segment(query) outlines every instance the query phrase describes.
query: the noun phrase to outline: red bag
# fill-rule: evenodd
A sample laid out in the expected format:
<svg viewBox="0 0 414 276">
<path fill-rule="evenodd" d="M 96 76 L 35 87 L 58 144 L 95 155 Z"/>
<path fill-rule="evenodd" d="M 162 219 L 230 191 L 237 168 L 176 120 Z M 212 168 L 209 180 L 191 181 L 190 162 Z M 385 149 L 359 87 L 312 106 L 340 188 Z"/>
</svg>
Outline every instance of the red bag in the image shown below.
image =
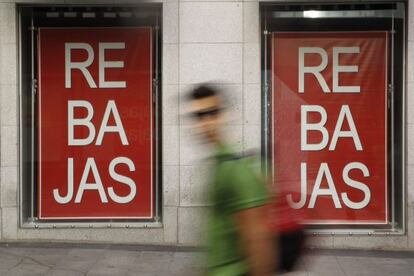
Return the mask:
<svg viewBox="0 0 414 276">
<path fill-rule="evenodd" d="M 269 226 L 275 235 L 275 244 L 276 252 L 278 252 L 277 271 L 282 272 L 292 271 L 295 265 L 302 254 L 304 249 L 306 235 L 303 223 L 304 213 L 297 210 L 293 210 L 289 205 L 286 198 L 287 194 L 291 194 L 286 192 L 280 192 L 275 195 L 273 202 L 269 206 L 268 220 Z"/>
</svg>

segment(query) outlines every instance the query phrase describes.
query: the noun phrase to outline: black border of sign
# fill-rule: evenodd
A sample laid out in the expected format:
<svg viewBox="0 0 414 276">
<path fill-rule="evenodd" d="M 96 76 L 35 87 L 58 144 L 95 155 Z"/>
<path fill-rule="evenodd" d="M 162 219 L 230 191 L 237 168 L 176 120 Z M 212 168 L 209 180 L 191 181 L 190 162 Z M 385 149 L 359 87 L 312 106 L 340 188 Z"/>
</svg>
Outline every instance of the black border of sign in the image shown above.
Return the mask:
<svg viewBox="0 0 414 276">
<path fill-rule="evenodd" d="M 327 2 L 307 3 L 290 2 L 274 3 L 264 2 L 260 3 L 261 56 L 262 84 L 262 154 L 265 160 L 271 160 L 271 124 L 270 117 L 271 111 L 270 107 L 271 101 L 271 41 L 270 37 L 272 32 L 319 31 L 390 31 L 394 29 L 394 51 L 392 52 L 389 44 L 389 56 L 394 59 L 394 67 L 389 61 L 388 79 L 394 79 L 393 121 L 388 120 L 388 172 L 388 180 L 389 186 L 393 181 L 395 189 L 394 197 L 389 193 L 389 206 L 395 208 L 394 212 L 390 212 L 389 222 L 384 225 L 375 224 L 359 225 L 342 225 L 338 224 L 332 225 L 307 225 L 310 231 L 331 231 L 338 232 L 351 230 L 356 231 L 395 232 L 404 233 L 406 220 L 405 165 L 405 93 L 405 65 L 404 61 L 406 45 L 406 7 L 404 1 L 385 1 L 381 3 L 357 2 L 337 3 Z M 276 13 L 285 12 L 295 14 L 308 10 L 339 11 L 350 10 L 397 10 L 400 4 L 404 7 L 404 18 L 397 17 L 393 20 L 389 17 L 360 17 L 325 18 L 283 17 L 277 17 Z M 390 140 L 392 126 L 394 130 L 394 143 Z M 394 162 L 395 173 L 391 173 L 391 162 Z M 388 110 L 388 118 L 391 118 L 391 106 Z"/>
<path fill-rule="evenodd" d="M 64 227 L 90 227 L 94 226 L 117 227 L 161 227 L 163 210 L 162 187 L 162 61 L 162 3 L 143 3 L 139 4 L 116 4 L 100 5 L 92 4 L 88 5 L 68 4 L 16 4 L 19 27 L 19 85 L 20 97 L 19 102 L 20 126 L 19 130 L 20 150 L 19 172 L 20 176 L 19 193 L 19 208 L 20 226 L 26 228 L 36 227 L 40 225 L 47 227 L 56 227 L 55 223 Z M 80 220 L 73 219 L 61 220 L 39 220 L 37 216 L 37 198 L 29 195 L 38 193 L 30 187 L 31 178 L 30 171 L 32 165 L 37 172 L 37 154 L 35 150 L 33 158 L 30 154 L 30 148 L 37 143 L 31 140 L 26 116 L 37 116 L 37 107 L 33 111 L 24 101 L 30 101 L 31 88 L 37 86 L 36 80 L 32 80 L 31 75 L 37 76 L 37 56 L 31 54 L 30 43 L 32 33 L 36 34 L 39 27 L 151 27 L 153 31 L 153 49 L 152 53 L 153 75 L 153 91 L 154 129 L 155 136 L 153 140 L 154 151 L 153 170 L 153 203 L 154 217 L 150 219 L 98 219 Z M 76 17 L 63 17 L 64 12 L 78 13 Z M 81 17 L 82 12 L 94 13 L 96 17 Z M 103 12 L 117 13 L 117 17 L 105 17 Z M 50 17 L 48 13 L 59 15 Z M 34 136 L 37 137 L 37 125 L 35 125 L 36 132 Z M 38 52 L 35 45 L 34 53 Z M 33 179 L 38 179 L 36 174 Z M 130 13 L 129 17 L 124 15 Z"/>
</svg>

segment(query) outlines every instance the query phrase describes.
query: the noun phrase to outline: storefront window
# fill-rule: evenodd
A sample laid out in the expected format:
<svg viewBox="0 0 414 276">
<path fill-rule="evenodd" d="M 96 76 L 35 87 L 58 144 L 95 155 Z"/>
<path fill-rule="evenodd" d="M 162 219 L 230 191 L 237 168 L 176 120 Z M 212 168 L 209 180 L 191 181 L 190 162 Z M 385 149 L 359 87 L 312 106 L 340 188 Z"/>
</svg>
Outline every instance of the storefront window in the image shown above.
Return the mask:
<svg viewBox="0 0 414 276">
<path fill-rule="evenodd" d="M 403 233 L 404 228 L 404 56 L 404 3 L 377 4 L 358 4 L 353 5 L 275 5 L 267 4 L 261 6 L 263 54 L 264 151 L 270 161 L 277 190 L 285 192 L 289 206 L 304 215 L 304 222 L 316 231 L 393 232 Z"/>
<path fill-rule="evenodd" d="M 21 218 L 23 226 L 59 224 L 84 225 L 104 224 L 119 225 L 130 223 L 156 224 L 160 222 L 159 172 L 160 153 L 159 91 L 160 49 L 160 7 L 156 5 L 141 7 L 25 7 L 20 7 L 21 71 Z"/>
</svg>

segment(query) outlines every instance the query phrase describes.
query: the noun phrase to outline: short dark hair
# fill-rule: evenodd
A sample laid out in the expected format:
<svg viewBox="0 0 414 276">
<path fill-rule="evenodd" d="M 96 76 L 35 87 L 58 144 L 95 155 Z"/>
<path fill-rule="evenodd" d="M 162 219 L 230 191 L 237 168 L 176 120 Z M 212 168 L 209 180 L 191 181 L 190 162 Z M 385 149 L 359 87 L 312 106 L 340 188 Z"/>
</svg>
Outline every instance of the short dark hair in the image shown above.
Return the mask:
<svg viewBox="0 0 414 276">
<path fill-rule="evenodd" d="M 191 100 L 196 100 L 206 98 L 208 97 L 219 96 L 219 93 L 217 89 L 210 85 L 206 84 L 203 84 L 199 85 L 190 91 L 188 95 L 188 99 Z"/>
</svg>

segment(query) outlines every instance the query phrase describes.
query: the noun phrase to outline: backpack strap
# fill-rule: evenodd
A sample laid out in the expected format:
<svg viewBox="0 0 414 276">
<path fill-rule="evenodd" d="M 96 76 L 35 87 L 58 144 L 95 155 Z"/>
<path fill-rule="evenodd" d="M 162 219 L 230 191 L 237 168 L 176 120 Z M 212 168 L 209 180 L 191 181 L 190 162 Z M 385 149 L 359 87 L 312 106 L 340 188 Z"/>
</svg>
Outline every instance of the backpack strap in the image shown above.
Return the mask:
<svg viewBox="0 0 414 276">
<path fill-rule="evenodd" d="M 257 152 L 254 150 L 248 150 L 248 151 L 236 153 L 228 154 L 217 156 L 217 159 L 221 162 L 230 161 L 234 161 L 238 160 L 255 156 L 257 156 Z"/>
</svg>

